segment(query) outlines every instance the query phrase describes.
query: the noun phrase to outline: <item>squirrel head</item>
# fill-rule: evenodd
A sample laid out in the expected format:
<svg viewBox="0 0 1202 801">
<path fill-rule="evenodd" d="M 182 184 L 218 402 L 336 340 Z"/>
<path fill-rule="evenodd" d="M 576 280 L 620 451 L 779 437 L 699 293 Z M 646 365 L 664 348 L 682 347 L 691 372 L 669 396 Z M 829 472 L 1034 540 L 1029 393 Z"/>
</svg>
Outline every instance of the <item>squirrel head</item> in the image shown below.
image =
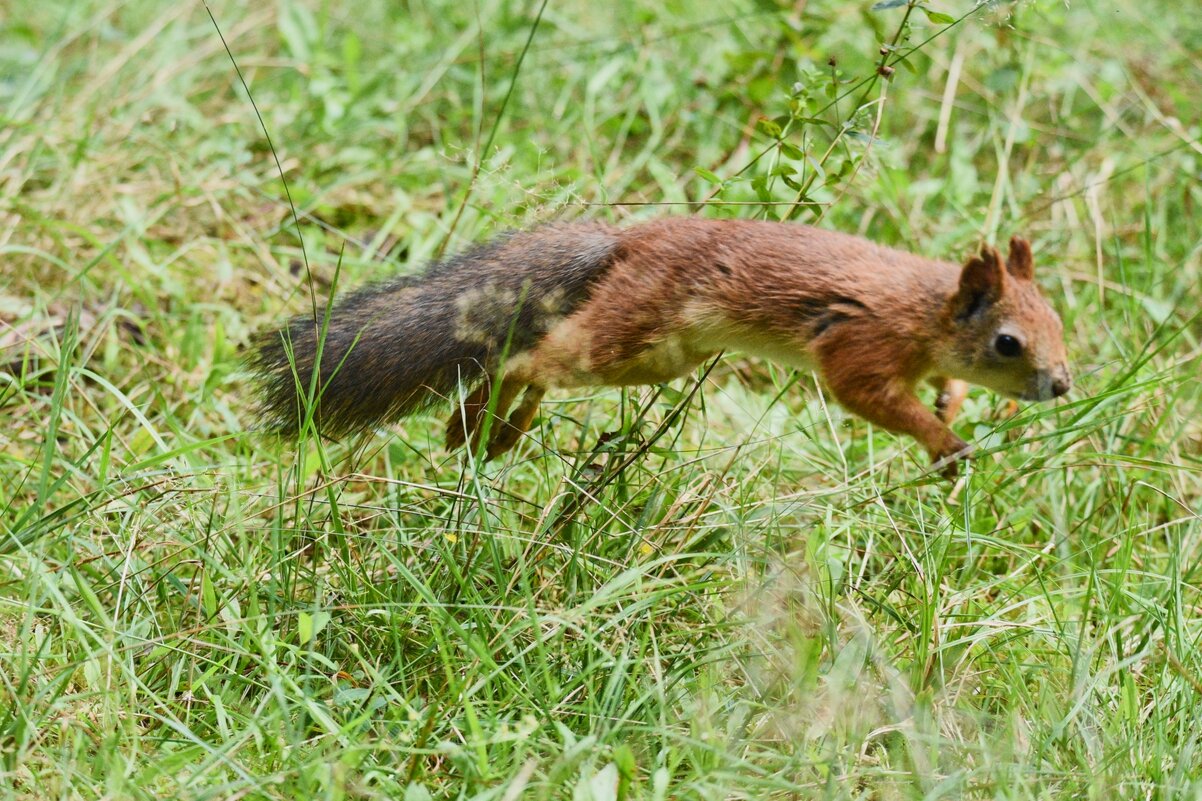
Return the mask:
<svg viewBox="0 0 1202 801">
<path fill-rule="evenodd" d="M 1044 401 L 1065 394 L 1071 387 L 1062 323 L 1057 313 L 1043 297 L 1033 279 L 1033 262 L 1030 244 L 1016 235 L 1011 239 L 1008 257 L 1004 263 L 996 248 L 985 246 L 963 265 L 957 289 L 948 302 L 944 318 L 950 332 L 949 347 L 941 354 L 939 369 L 950 377 L 961 378 L 1010 397 L 1032 401 Z"/>
</svg>

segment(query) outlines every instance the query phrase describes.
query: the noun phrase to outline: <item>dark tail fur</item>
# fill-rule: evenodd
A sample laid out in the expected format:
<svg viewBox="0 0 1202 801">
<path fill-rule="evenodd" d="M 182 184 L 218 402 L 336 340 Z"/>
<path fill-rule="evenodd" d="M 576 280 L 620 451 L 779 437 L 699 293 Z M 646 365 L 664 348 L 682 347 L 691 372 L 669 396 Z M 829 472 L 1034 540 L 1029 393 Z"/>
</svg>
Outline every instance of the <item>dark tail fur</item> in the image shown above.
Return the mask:
<svg viewBox="0 0 1202 801">
<path fill-rule="evenodd" d="M 503 236 L 460 255 L 431 265 L 423 275 L 367 286 L 337 303 L 332 309 L 321 350 L 316 418 L 321 432 L 336 436 L 391 422 L 443 398 L 453 397 L 458 386 L 475 384 L 496 370 L 503 355 L 513 356 L 534 346 L 553 324 L 583 303 L 592 284 L 610 264 L 618 244 L 615 231 L 600 224 L 558 224 Z M 297 316 L 281 331 L 259 334 L 247 362 L 261 384 L 260 419 L 269 427 L 281 431 L 296 430 L 304 410 L 301 392 L 308 393 L 316 361 L 321 323 L 310 316 Z"/>
</svg>

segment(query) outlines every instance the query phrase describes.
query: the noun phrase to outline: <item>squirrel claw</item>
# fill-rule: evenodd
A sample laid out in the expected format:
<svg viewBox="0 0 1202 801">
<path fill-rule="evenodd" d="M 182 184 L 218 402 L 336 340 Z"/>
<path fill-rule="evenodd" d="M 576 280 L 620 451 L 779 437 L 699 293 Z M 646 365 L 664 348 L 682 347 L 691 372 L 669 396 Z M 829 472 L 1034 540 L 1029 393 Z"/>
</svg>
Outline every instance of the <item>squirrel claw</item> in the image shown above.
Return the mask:
<svg viewBox="0 0 1202 801">
<path fill-rule="evenodd" d="M 955 480 L 959 472 L 959 461 L 971 459 L 976 449 L 975 445 L 959 441 L 956 445 L 942 452 L 934 454 L 932 469 L 940 472 L 943 477 L 948 480 Z"/>
</svg>

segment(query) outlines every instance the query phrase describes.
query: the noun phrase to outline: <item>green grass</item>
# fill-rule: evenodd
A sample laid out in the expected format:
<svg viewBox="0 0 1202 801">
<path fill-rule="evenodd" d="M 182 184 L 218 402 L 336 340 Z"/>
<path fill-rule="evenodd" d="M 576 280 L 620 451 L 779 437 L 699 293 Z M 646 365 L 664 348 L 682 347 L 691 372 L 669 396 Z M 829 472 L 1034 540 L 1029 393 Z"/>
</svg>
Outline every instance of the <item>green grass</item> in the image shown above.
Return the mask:
<svg viewBox="0 0 1202 801">
<path fill-rule="evenodd" d="M 212 12 L 257 104 L 300 219 L 299 232 L 265 132 L 203 4 L 16 0 L 0 24 L 0 795 L 5 798 L 536 799 L 1194 799 L 1202 796 L 1202 653 L 1202 474 L 1200 137 L 1202 18 L 1185 3 L 1022 3 L 976 9 L 940 0 L 934 18 L 908 7 L 870 11 L 866 1 L 546 3 L 407 3 L 212 3 Z M 982 451 L 956 488 L 930 477 L 918 447 L 844 415 L 809 377 L 731 355 L 697 378 L 666 387 L 551 396 L 530 442 L 496 465 L 477 466 L 440 450 L 441 411 L 349 443 L 278 441 L 250 432 L 251 391 L 238 362 L 247 338 L 347 286 L 399 273 L 500 230 L 554 218 L 639 219 L 667 213 L 802 219 L 949 259 L 1018 231 L 1035 242 L 1038 278 L 1064 317 L 1078 388 L 1066 402 L 1007 413 L 998 398 L 974 391 L 957 428 Z"/>
</svg>

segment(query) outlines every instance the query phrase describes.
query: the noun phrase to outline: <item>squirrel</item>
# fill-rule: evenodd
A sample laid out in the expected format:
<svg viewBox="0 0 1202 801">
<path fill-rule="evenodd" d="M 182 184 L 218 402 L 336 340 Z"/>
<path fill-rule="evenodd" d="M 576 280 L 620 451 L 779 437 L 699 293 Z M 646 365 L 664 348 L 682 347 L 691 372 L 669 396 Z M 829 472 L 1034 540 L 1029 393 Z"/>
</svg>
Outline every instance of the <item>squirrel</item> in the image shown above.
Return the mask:
<svg viewBox="0 0 1202 801">
<path fill-rule="evenodd" d="M 949 477 L 972 448 L 949 428 L 972 382 L 1012 398 L 1042 402 L 1066 394 L 1071 386 L 1061 320 L 1034 283 L 1031 246 L 1015 235 L 1006 259 L 987 244 L 960 266 L 877 245 L 863 238 L 800 224 L 762 221 L 667 218 L 624 227 L 595 223 L 554 223 L 505 235 L 427 268 L 424 274 L 366 286 L 333 306 L 327 320 L 300 315 L 280 331 L 257 334 L 248 363 L 262 386 L 259 419 L 274 430 L 295 430 L 305 415 L 303 400 L 315 377 L 314 419 L 323 435 L 338 436 L 386 424 L 466 390 L 447 422 L 446 445 L 450 450 L 477 440 L 488 428 L 487 459 L 508 452 L 532 425 L 548 388 L 668 383 L 724 350 L 741 352 L 816 371 L 843 408 L 882 428 L 914 437 Z M 934 410 L 921 403 L 915 389 L 925 381 L 938 390 Z"/>
</svg>

